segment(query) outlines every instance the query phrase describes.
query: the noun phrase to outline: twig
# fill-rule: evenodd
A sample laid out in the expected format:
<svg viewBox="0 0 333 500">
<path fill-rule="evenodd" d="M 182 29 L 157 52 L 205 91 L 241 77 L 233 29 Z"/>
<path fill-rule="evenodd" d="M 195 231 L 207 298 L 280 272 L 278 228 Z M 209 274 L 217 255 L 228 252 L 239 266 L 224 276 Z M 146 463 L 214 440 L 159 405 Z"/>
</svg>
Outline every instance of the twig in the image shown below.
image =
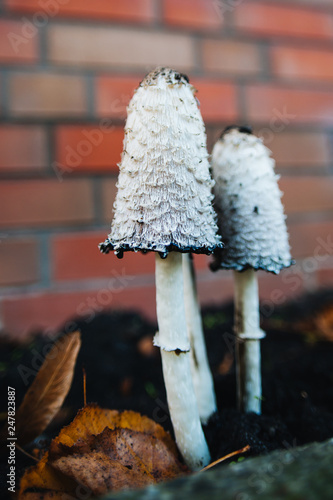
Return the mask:
<svg viewBox="0 0 333 500">
<path fill-rule="evenodd" d="M 239 454 L 244 453 L 250 450 L 250 446 L 248 445 L 246 445 L 246 446 L 239 450 L 233 452 L 213 462 L 202 469 L 198 472 L 202 472 L 207 470 L 230 458 L 234 456 Z"/>
<path fill-rule="evenodd" d="M 86 371 L 84 367 L 82 368 L 83 374 L 83 390 L 84 404 L 84 408 L 87 404 L 86 395 Z"/>
<path fill-rule="evenodd" d="M 35 457 L 29 453 L 24 450 L 21 446 L 16 443 L 15 445 L 17 449 L 30 458 L 37 462 L 39 462 L 39 460 Z"/>
</svg>

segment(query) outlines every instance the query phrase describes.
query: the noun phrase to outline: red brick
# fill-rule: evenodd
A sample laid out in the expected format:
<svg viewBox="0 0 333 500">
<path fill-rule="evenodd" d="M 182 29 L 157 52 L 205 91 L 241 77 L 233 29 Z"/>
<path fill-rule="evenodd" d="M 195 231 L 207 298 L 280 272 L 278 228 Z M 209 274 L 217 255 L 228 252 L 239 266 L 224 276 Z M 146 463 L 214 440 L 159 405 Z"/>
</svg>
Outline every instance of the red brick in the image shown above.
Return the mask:
<svg viewBox="0 0 333 500">
<path fill-rule="evenodd" d="M 101 76 L 96 79 L 96 111 L 99 116 L 123 119 L 125 119 L 127 115 L 126 108 L 136 89 L 144 76 L 144 72 L 141 76 Z"/>
<path fill-rule="evenodd" d="M 333 36 L 333 16 L 328 13 L 316 11 L 312 9 L 285 6 L 269 5 L 259 2 L 243 2 L 238 5 L 235 10 L 235 23 L 237 28 L 243 31 L 258 35 L 273 36 L 301 37 L 332 40 Z"/>
<path fill-rule="evenodd" d="M 0 21 L 0 62 L 7 64 L 14 64 L 19 62 L 26 63 L 32 63 L 36 62 L 39 56 L 39 51 L 38 47 L 39 39 L 38 33 L 31 37 L 32 36 L 27 37 L 25 32 L 26 28 L 26 23 L 19 21 L 14 21 L 2 19 Z"/>
<path fill-rule="evenodd" d="M 116 195 L 117 191 L 116 184 L 116 178 L 112 179 L 108 178 L 103 180 L 102 185 L 102 191 L 101 196 L 103 209 L 103 213 L 104 219 L 107 224 L 110 224 L 113 216 L 113 205 Z"/>
<path fill-rule="evenodd" d="M 271 52 L 273 71 L 276 76 L 291 80 L 316 80 L 332 82 L 333 80 L 333 52 L 327 51 L 302 49 L 282 46 L 284 47 L 273 47 Z"/>
<path fill-rule="evenodd" d="M 193 254 L 194 264 L 196 270 L 199 271 L 207 271 L 209 268 L 209 263 L 211 259 L 211 257 L 203 254 Z"/>
<path fill-rule="evenodd" d="M 333 255 L 333 248 L 330 249 L 329 241 L 333 242 L 332 235 L 333 230 L 331 222 L 322 222 L 314 223 L 308 222 L 304 223 L 290 224 L 289 227 L 291 250 L 294 258 L 306 257 L 310 257 L 319 255 L 319 261 L 322 262 L 322 256 L 327 255 Z"/>
<path fill-rule="evenodd" d="M 216 0 L 163 0 L 163 16 L 166 23 L 171 25 L 191 28 L 208 29 L 219 29 L 222 25 L 222 17 L 219 13 Z"/>
<path fill-rule="evenodd" d="M 71 118 L 83 115 L 87 110 L 85 81 L 82 77 L 76 76 L 61 75 L 54 73 L 45 73 L 37 72 L 33 74 L 22 73 L 11 75 L 9 82 L 9 108 L 12 114 L 16 116 L 63 117 L 67 116 Z"/>
<path fill-rule="evenodd" d="M 291 124 L 298 123 L 333 124 L 333 92 L 313 91 L 286 88 L 278 86 L 262 85 L 256 85 L 250 86 L 246 89 L 246 96 L 247 116 L 250 121 L 265 123 L 269 130 L 276 132 L 284 131 Z"/>
<path fill-rule="evenodd" d="M 138 311 L 152 321 L 156 316 L 155 298 L 155 287 L 151 285 L 138 288 L 130 288 L 131 280 L 126 285 L 126 277 L 122 282 L 119 278 L 116 282 L 110 280 L 106 282 L 105 286 L 97 290 L 53 293 L 49 292 L 25 295 L 3 299 L 2 303 L 3 319 L 5 329 L 11 336 L 24 339 L 31 333 L 43 331 L 47 333 L 54 333 L 62 327 L 69 329 L 75 328 L 77 319 L 91 321 L 95 315 L 103 311 Z"/>
<path fill-rule="evenodd" d="M 53 279 L 57 281 L 72 280 L 77 280 L 91 278 L 103 278 L 112 277 L 114 272 L 122 275 L 125 274 L 129 276 L 150 274 L 154 276 L 155 270 L 155 253 L 153 252 L 144 255 L 140 253 L 130 252 L 125 252 L 124 257 L 120 260 L 112 253 L 105 255 L 100 253 L 98 247 L 98 243 L 104 241 L 109 231 L 109 227 L 105 232 L 74 233 L 73 235 L 57 235 L 52 238 L 52 273 Z M 197 270 L 208 270 L 208 258 L 204 255 L 194 255 L 195 266 Z"/>
<path fill-rule="evenodd" d="M 190 36 L 182 34 L 172 34 L 159 31 L 147 32 L 140 30 L 115 27 L 77 26 L 55 25 L 50 27 L 48 34 L 49 58 L 52 63 L 56 64 L 94 68 L 104 67 L 108 68 L 121 67 L 128 69 L 133 68 L 139 68 L 146 71 L 157 65 L 176 67 L 174 68 L 185 71 L 194 67 L 195 52 L 194 41 Z"/>
<path fill-rule="evenodd" d="M 333 268 L 328 268 L 330 269 L 319 269 L 316 273 L 316 279 L 319 286 L 320 287 L 326 287 L 332 289 L 333 287 Z"/>
<path fill-rule="evenodd" d="M 304 292 L 304 281 L 302 272 L 299 267 L 294 266 L 289 269 L 285 269 L 277 276 L 270 273 L 262 272 L 258 272 L 259 288 L 259 292 L 262 306 L 265 313 L 273 314 L 272 312 L 278 304 L 278 302 L 285 303 L 296 295 L 300 294 Z M 234 290 L 233 272 L 229 271 L 220 271 L 213 273 L 209 271 L 198 273 L 198 290 L 201 306 L 218 306 L 226 302 L 233 300 Z"/>
<path fill-rule="evenodd" d="M 232 272 L 228 271 L 218 271 L 214 273 L 208 270 L 204 272 L 199 272 L 197 276 L 197 283 L 198 295 L 201 307 L 214 306 L 219 306 L 226 302 L 233 300 L 233 279 Z"/>
<path fill-rule="evenodd" d="M 57 128 L 56 133 L 56 166 L 61 172 L 68 173 L 75 173 L 85 171 L 113 171 L 118 172 L 117 165 L 121 158 L 121 154 L 123 147 L 123 141 L 124 133 L 122 127 L 115 127 L 111 123 L 104 120 L 95 126 L 62 126 Z"/>
<path fill-rule="evenodd" d="M 27 238 L 4 238 L 0 236 L 0 286 L 9 286 L 30 284 L 39 280 L 39 274 L 38 261 L 39 263 L 38 246 L 36 240 Z"/>
<path fill-rule="evenodd" d="M 300 266 L 295 266 L 282 270 L 278 276 L 271 273 L 267 273 L 263 271 L 258 271 L 259 292 L 260 300 L 260 309 L 262 319 L 266 319 L 272 316 L 277 307 L 281 306 L 296 297 L 304 293 L 305 289 L 304 274 Z"/>
<path fill-rule="evenodd" d="M 103 278 L 112 277 L 114 272 L 131 276 L 141 274 L 154 274 L 155 270 L 154 259 L 153 253 L 145 255 L 140 253 L 126 252 L 123 258 L 119 259 L 112 253 L 107 255 L 101 254 L 98 248 L 98 244 L 106 239 L 109 227 L 105 232 L 82 234 L 84 233 L 75 233 L 69 236 L 63 235 L 52 237 L 52 248 L 53 276 L 56 281 L 69 280 L 74 280 L 90 278 Z"/>
<path fill-rule="evenodd" d="M 313 177 L 309 176 L 303 177 L 287 177 L 285 176 L 280 179 L 279 183 L 280 187 L 284 194 L 282 200 L 288 214 L 305 212 L 326 211 L 333 210 L 333 178 L 329 177 Z"/>
<path fill-rule="evenodd" d="M 62 182 L 55 180 L 9 181 L 3 181 L 0 186 L 0 225 L 3 227 L 58 225 L 70 224 L 75 222 L 79 224 L 91 222 L 93 218 L 93 191 L 92 186 L 86 179 L 78 180 L 69 180 Z"/>
<path fill-rule="evenodd" d="M 211 40 L 207 39 L 202 42 L 203 63 L 205 70 L 215 72 L 226 74 L 229 73 L 237 75 L 250 74 L 255 74 L 260 72 L 261 64 L 259 50 L 254 44 L 228 40 Z"/>
<path fill-rule="evenodd" d="M 197 97 L 200 103 L 200 110 L 205 121 L 213 123 L 225 121 L 232 121 L 236 119 L 238 115 L 237 106 L 237 100 L 236 89 L 232 84 L 221 81 L 196 78 L 190 81 L 198 91 L 197 93 Z"/>
<path fill-rule="evenodd" d="M 46 135 L 42 127 L 38 126 L 4 125 L 0 127 L 0 171 L 3 172 L 7 171 L 10 172 L 24 170 L 41 170 L 45 168 L 47 164 Z"/>
<path fill-rule="evenodd" d="M 273 157 L 276 161 L 278 167 L 324 167 L 330 164 L 329 140 L 324 134 L 307 132 L 284 132 L 280 133 L 264 134 L 265 143 L 272 151 Z M 260 134 L 260 130 L 257 132 Z"/>
<path fill-rule="evenodd" d="M 62 2 L 58 1 L 38 0 L 5 0 L 5 3 L 10 10 L 17 12 L 27 12 L 33 14 L 37 12 L 44 12 L 51 18 L 56 16 L 63 17 L 86 18 L 89 20 L 93 19 L 108 20 L 114 20 L 142 22 L 150 22 L 154 17 L 154 0 L 94 0 L 92 3 L 91 0 L 69 0 Z M 53 9 L 47 7 L 48 3 L 54 5 Z"/>
</svg>

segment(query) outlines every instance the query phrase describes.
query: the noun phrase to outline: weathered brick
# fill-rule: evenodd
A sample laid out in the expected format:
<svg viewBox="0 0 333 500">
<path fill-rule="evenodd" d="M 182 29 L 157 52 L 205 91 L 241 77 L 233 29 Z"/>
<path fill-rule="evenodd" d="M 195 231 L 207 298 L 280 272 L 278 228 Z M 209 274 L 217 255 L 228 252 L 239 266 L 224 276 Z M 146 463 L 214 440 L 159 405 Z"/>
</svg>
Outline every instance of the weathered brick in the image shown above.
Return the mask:
<svg viewBox="0 0 333 500">
<path fill-rule="evenodd" d="M 267 140 L 266 144 L 272 151 L 273 157 L 276 161 L 278 167 L 324 167 L 330 164 L 329 140 L 323 133 L 299 132 L 267 133 L 263 135 Z"/>
<path fill-rule="evenodd" d="M 165 23 L 172 25 L 200 29 L 219 29 L 222 25 L 223 17 L 219 13 L 218 6 L 216 0 L 163 0 L 163 15 Z"/>
<path fill-rule="evenodd" d="M 194 79 L 189 79 L 198 91 L 197 96 L 200 103 L 200 109 L 203 117 L 206 122 L 213 123 L 227 121 L 233 121 L 238 117 L 236 88 L 231 83 L 227 83 L 223 81 L 206 79 L 192 78 Z"/>
<path fill-rule="evenodd" d="M 202 42 L 203 63 L 205 70 L 226 74 L 256 74 L 260 72 L 261 66 L 260 55 L 258 47 L 254 44 L 228 40 L 215 40 L 207 39 Z"/>
<path fill-rule="evenodd" d="M 0 226 L 4 227 L 31 226 L 53 226 L 61 223 L 61 225 L 75 223 L 79 224 L 91 222 L 93 218 L 93 191 L 92 186 L 87 180 L 82 179 L 78 180 L 68 180 L 61 182 L 54 180 L 6 181 L 3 181 L 0 186 Z"/>
<path fill-rule="evenodd" d="M 103 120 L 95 126 L 62 126 L 57 128 L 55 137 L 56 141 L 56 164 L 54 165 L 60 173 L 68 174 L 86 171 L 113 171 L 118 172 L 118 164 L 121 158 L 124 134 L 123 127 L 116 127 L 109 122 Z"/>
<path fill-rule="evenodd" d="M 46 136 L 45 131 L 42 127 L 31 125 L 27 126 L 19 125 L 2 125 L 0 128 L 0 172 L 26 171 L 41 171 L 46 167 L 47 163 Z"/>
<path fill-rule="evenodd" d="M 333 16 L 329 13 L 304 8 L 274 5 L 270 5 L 260 2 L 243 2 L 238 5 L 235 10 L 235 24 L 238 29 L 257 35 L 274 36 L 301 37 L 333 40 Z"/>
<path fill-rule="evenodd" d="M 295 259 L 303 257 L 313 257 L 318 259 L 318 263 L 322 264 L 324 260 L 328 260 L 323 256 L 333 256 L 333 230 L 331 222 L 306 222 L 302 223 L 289 224 L 290 240 L 292 254 Z"/>
<path fill-rule="evenodd" d="M 259 292 L 260 300 L 260 309 L 262 321 L 263 320 L 270 318 L 275 311 L 277 307 L 281 306 L 291 300 L 293 300 L 305 292 L 304 273 L 298 266 L 293 266 L 289 268 L 282 270 L 280 274 L 276 275 L 262 271 L 258 271 Z"/>
<path fill-rule="evenodd" d="M 155 66 L 162 65 L 174 67 L 178 69 L 187 70 L 192 68 L 194 64 L 194 44 L 190 36 L 155 32 L 149 33 L 132 29 L 122 29 L 118 27 L 101 28 L 81 26 L 61 26 L 50 26 L 48 34 L 49 52 L 49 59 L 56 64 L 65 64 L 88 67 L 112 67 L 116 66 L 130 68 L 142 68 L 146 71 Z"/>
<path fill-rule="evenodd" d="M 101 195 L 103 210 L 104 219 L 108 224 L 111 222 L 113 215 L 113 205 L 116 195 L 117 191 L 116 184 L 116 178 L 108 178 L 103 180 L 101 190 L 102 190 Z"/>
<path fill-rule="evenodd" d="M 7 64 L 26 63 L 33 63 L 37 61 L 39 56 L 39 51 L 38 47 L 39 39 L 38 31 L 32 37 L 26 23 L 26 22 L 1 19 L 0 22 L 0 61 Z"/>
<path fill-rule="evenodd" d="M 127 286 L 126 278 L 110 278 L 103 288 L 84 291 L 62 292 L 49 292 L 20 295 L 2 300 L 2 308 L 4 327 L 13 336 L 23 339 L 32 333 L 44 331 L 46 333 L 54 332 L 61 328 L 71 331 L 75 328 L 77 319 L 89 322 L 99 313 L 103 311 L 116 311 L 120 310 L 137 311 L 153 321 L 155 317 L 155 287 L 151 285 L 139 288 Z"/>
<path fill-rule="evenodd" d="M 106 278 L 114 276 L 114 273 L 122 275 L 124 274 L 130 276 L 141 274 L 154 274 L 155 269 L 153 253 L 142 255 L 141 253 L 127 252 L 122 259 L 118 259 L 113 253 L 107 255 L 101 254 L 98 248 L 98 244 L 105 240 L 109 227 L 104 233 L 100 232 L 88 233 L 76 233 L 72 235 L 60 235 L 52 238 L 52 246 L 53 278 L 58 281 L 69 280 L 75 280 L 91 278 Z"/>
<path fill-rule="evenodd" d="M 10 286 L 31 284 L 39 280 L 39 269 L 38 265 L 39 261 L 38 244 L 35 239 L 25 238 L 3 238 L 0 234 L 0 286 Z"/>
<path fill-rule="evenodd" d="M 279 182 L 280 187 L 284 194 L 282 200 L 288 214 L 306 212 L 311 212 L 333 210 L 333 179 L 330 177 L 317 177 L 313 176 L 295 177 L 291 177 L 283 176 Z"/>
<path fill-rule="evenodd" d="M 108 76 L 104 75 L 97 78 L 96 81 L 96 111 L 99 116 L 115 118 L 124 120 L 127 117 L 126 108 L 136 89 L 144 76 L 144 72 L 139 76 Z"/>
<path fill-rule="evenodd" d="M 197 282 L 198 296 L 201 306 L 220 306 L 224 303 L 233 300 L 233 280 L 232 273 L 228 271 L 218 271 L 214 273 L 208 270 L 205 272 L 198 273 Z"/>
<path fill-rule="evenodd" d="M 9 82 L 9 108 L 12 114 L 16 116 L 63 117 L 67 116 L 72 117 L 82 116 L 87 111 L 86 95 L 86 91 L 84 79 L 78 76 L 74 76 L 62 75 L 54 73 L 37 72 L 33 74 L 20 73 L 11 75 Z"/>
<path fill-rule="evenodd" d="M 86 18 L 89 20 L 93 19 L 108 20 L 117 20 L 134 22 L 150 22 L 154 17 L 154 0 L 95 0 L 92 2 L 89 0 L 67 0 L 63 1 L 53 0 L 5 0 L 7 7 L 11 10 L 17 12 L 27 12 L 33 14 L 37 12 L 43 12 L 51 18 L 56 16 L 63 17 Z"/>
<path fill-rule="evenodd" d="M 276 76 L 291 80 L 317 80 L 331 82 L 333 81 L 333 53 L 329 51 L 304 49 L 284 46 L 273 47 L 271 52 L 273 71 Z"/>
<path fill-rule="evenodd" d="M 100 253 L 98 246 L 100 242 L 104 241 L 109 231 L 109 225 L 104 232 L 75 233 L 70 235 L 66 234 L 54 236 L 51 241 L 52 253 L 52 276 L 55 281 L 74 280 L 78 280 L 92 278 L 104 278 L 111 277 L 115 275 L 125 275 L 129 276 L 142 275 L 153 275 L 155 272 L 155 253 L 153 252 L 143 255 L 142 253 L 126 252 L 122 259 L 118 259 L 113 253 L 106 255 Z M 208 270 L 208 258 L 204 255 L 195 255 L 194 260 L 196 269 L 201 270 Z"/>
<path fill-rule="evenodd" d="M 330 289 L 332 289 L 333 285 L 333 269 L 332 267 L 330 268 L 319 269 L 316 273 L 316 278 L 317 284 L 321 287 L 326 287 Z"/>
<path fill-rule="evenodd" d="M 269 130 L 275 132 L 280 132 L 285 131 L 290 124 L 298 123 L 333 124 L 333 92 L 292 89 L 274 85 L 253 85 L 246 88 L 246 98 L 247 116 L 250 121 L 265 123 Z"/>
</svg>

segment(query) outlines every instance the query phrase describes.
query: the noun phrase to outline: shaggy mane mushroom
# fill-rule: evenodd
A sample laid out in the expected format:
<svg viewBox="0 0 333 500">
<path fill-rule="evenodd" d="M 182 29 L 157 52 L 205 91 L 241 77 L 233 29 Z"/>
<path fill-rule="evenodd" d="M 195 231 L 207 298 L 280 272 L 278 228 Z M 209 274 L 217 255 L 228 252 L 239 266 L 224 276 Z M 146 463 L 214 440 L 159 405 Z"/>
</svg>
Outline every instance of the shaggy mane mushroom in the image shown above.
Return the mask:
<svg viewBox="0 0 333 500">
<path fill-rule="evenodd" d="M 191 253 L 211 253 L 221 245 L 213 210 L 211 190 L 213 183 L 210 177 L 204 125 L 194 95 L 195 91 L 185 75 L 168 68 L 158 68 L 146 76 L 137 89 L 128 107 L 123 154 L 119 167 L 118 190 L 114 207 L 114 217 L 108 239 L 100 245 L 101 251 L 107 253 L 112 250 L 121 258 L 125 251 L 156 252 L 156 302 L 159 331 L 154 340 L 154 344 L 160 347 L 169 408 L 178 447 L 190 469 L 199 469 L 210 461 L 208 447 L 201 427 L 197 403 L 192 380 L 190 361 L 190 343 L 187 331 L 185 311 L 182 254 Z"/>
<path fill-rule="evenodd" d="M 237 343 L 238 369 L 237 383 L 239 407 L 245 411 L 261 412 L 261 399 L 260 340 L 266 335 L 260 328 L 258 285 L 256 270 L 260 269 L 277 274 L 282 268 L 289 267 L 293 262 L 290 255 L 288 237 L 280 191 L 277 183 L 278 177 L 274 172 L 274 161 L 270 156 L 270 152 L 258 137 L 253 135 L 250 128 L 231 126 L 226 129 L 213 148 L 212 159 L 212 170 L 215 181 L 215 206 L 218 216 L 219 230 L 225 244 L 224 249 L 217 249 L 214 256 L 214 261 L 211 265 L 212 270 L 223 269 L 234 269 L 235 291 L 235 329 L 239 342 Z"/>
</svg>

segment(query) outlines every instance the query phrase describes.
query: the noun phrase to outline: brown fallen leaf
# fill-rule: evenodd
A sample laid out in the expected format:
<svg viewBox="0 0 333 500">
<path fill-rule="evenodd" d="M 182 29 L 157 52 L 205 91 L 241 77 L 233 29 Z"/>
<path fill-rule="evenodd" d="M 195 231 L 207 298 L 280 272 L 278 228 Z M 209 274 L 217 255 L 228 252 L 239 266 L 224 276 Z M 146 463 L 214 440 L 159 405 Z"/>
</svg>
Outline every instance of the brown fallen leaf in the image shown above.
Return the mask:
<svg viewBox="0 0 333 500">
<path fill-rule="evenodd" d="M 39 500 L 49 498 L 52 491 L 55 495 L 66 494 L 75 498 L 77 488 L 81 487 L 94 496 L 122 489 L 137 488 L 179 476 L 188 472 L 187 468 L 179 462 L 177 449 L 169 434 L 161 426 L 150 419 L 135 412 L 129 411 L 122 412 L 102 409 L 95 405 L 88 405 L 79 411 L 73 422 L 61 430 L 60 434 L 51 443 L 49 450 L 38 464 L 27 471 L 21 480 L 19 496 L 19 500 L 35 500 L 30 494 L 38 490 Z"/>
<path fill-rule="evenodd" d="M 18 496 L 19 500 L 28 500 L 53 498 L 61 500 L 65 497 L 61 495 L 68 495 L 68 499 L 76 498 L 75 491 L 77 487 L 77 483 L 73 482 L 70 478 L 64 475 L 59 471 L 56 470 L 48 464 L 48 453 L 46 453 L 42 459 L 36 465 L 27 469 L 20 482 L 20 491 Z M 43 491 L 43 495 L 41 498 L 39 491 Z"/>
<path fill-rule="evenodd" d="M 87 441 L 92 434 L 98 435 L 107 427 L 111 429 L 120 428 L 127 428 L 155 436 L 165 442 L 166 445 L 173 454 L 177 454 L 177 448 L 169 433 L 166 433 L 162 426 L 145 416 L 133 411 L 126 411 L 120 412 L 116 410 L 103 409 L 94 404 L 90 404 L 80 410 L 74 420 L 68 426 L 64 427 L 56 438 L 51 442 L 50 449 L 54 455 L 56 453 L 56 449 L 60 444 L 72 447 L 78 440 Z"/>
<path fill-rule="evenodd" d="M 36 377 L 27 392 L 16 414 L 16 435 L 18 442 L 21 446 L 33 440 L 42 433 L 61 407 L 66 396 L 71 386 L 76 359 L 81 345 L 80 332 L 74 332 L 63 337 L 57 341 L 47 355 Z"/>
<path fill-rule="evenodd" d="M 78 455 L 73 455 L 58 459 L 54 464 L 57 469 L 63 470 L 65 474 L 80 482 L 94 496 L 105 494 L 109 491 L 116 491 L 121 489 L 136 488 L 143 487 L 155 482 L 153 477 L 147 474 L 145 470 L 132 470 L 129 466 L 125 466 L 119 462 L 111 459 L 103 453 L 94 451 L 88 454 Z"/>
</svg>

